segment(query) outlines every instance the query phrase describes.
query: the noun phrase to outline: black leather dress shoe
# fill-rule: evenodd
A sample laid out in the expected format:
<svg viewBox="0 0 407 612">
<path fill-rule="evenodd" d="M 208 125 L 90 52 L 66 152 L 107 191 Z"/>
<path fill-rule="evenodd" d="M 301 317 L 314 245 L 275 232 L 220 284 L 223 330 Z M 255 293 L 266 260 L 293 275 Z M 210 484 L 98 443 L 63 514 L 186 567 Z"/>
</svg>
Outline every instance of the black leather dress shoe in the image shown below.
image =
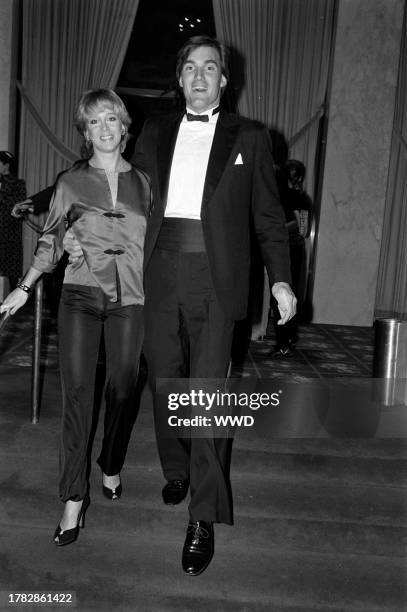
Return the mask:
<svg viewBox="0 0 407 612">
<path fill-rule="evenodd" d="M 187 495 L 188 489 L 189 484 L 187 480 L 174 479 L 176 480 L 170 480 L 165 486 L 162 491 L 162 496 L 165 504 L 170 505 L 176 505 L 180 503 Z"/>
<path fill-rule="evenodd" d="M 203 521 L 190 521 L 188 525 L 187 532 L 182 554 L 182 565 L 183 569 L 187 574 L 195 576 L 201 574 L 208 566 L 214 554 L 214 535 L 213 524 Z"/>
</svg>

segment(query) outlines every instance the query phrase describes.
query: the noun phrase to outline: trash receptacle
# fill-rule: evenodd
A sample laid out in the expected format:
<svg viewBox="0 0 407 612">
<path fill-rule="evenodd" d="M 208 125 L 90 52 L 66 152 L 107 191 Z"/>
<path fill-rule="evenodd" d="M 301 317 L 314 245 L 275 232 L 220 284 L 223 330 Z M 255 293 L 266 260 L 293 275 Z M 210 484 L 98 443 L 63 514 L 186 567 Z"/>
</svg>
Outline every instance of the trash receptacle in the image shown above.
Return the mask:
<svg viewBox="0 0 407 612">
<path fill-rule="evenodd" d="M 373 377 L 380 379 L 379 383 L 380 395 L 380 403 L 385 406 L 394 406 L 403 404 L 407 405 L 407 321 L 388 319 L 377 319 L 375 322 L 375 338 L 373 372 Z"/>
</svg>

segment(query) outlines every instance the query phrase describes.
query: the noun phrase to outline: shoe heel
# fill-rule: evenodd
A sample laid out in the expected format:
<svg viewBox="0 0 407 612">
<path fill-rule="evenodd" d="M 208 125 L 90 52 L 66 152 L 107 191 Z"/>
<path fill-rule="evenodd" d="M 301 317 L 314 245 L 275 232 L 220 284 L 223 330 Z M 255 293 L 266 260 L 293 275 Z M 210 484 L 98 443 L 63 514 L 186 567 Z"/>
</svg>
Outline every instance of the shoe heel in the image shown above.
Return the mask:
<svg viewBox="0 0 407 612">
<path fill-rule="evenodd" d="M 61 532 L 61 528 L 59 524 L 54 534 L 54 543 L 58 546 L 64 546 L 75 542 L 78 537 L 80 528 L 84 528 L 85 524 L 85 515 L 86 511 L 90 504 L 90 499 L 88 495 L 84 499 L 82 505 L 78 518 L 76 527 L 65 531 Z"/>
<path fill-rule="evenodd" d="M 80 528 L 84 528 L 85 526 L 85 515 L 88 508 L 90 504 L 90 500 L 89 496 L 86 496 L 83 501 L 82 507 L 80 513 L 78 521 L 78 524 Z"/>
</svg>

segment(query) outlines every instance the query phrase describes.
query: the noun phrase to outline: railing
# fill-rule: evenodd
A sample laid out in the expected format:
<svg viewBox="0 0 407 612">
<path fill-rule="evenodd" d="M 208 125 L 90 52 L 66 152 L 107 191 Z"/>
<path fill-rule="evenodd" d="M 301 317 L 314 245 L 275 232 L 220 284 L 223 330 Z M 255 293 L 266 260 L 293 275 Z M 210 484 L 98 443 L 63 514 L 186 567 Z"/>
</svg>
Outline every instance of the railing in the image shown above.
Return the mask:
<svg viewBox="0 0 407 612">
<path fill-rule="evenodd" d="M 36 284 L 35 288 L 34 307 L 34 323 L 33 332 L 34 336 L 33 347 L 32 372 L 31 393 L 31 424 L 37 424 L 39 420 L 40 408 L 40 356 L 42 329 L 42 314 L 43 306 L 42 302 L 43 296 L 43 282 L 41 278 Z"/>
</svg>

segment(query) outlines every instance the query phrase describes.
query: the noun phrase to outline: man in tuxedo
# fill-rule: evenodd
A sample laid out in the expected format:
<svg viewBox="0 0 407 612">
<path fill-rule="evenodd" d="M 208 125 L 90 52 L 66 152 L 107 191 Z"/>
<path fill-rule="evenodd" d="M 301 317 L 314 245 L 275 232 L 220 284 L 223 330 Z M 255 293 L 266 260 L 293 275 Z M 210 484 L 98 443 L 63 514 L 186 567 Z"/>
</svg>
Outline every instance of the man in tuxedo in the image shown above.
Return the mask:
<svg viewBox="0 0 407 612">
<path fill-rule="evenodd" d="M 280 324 L 287 322 L 295 313 L 296 299 L 290 288 L 290 269 L 287 230 L 274 176 L 270 141 L 266 129 L 256 122 L 227 113 L 219 107 L 222 90 L 227 84 L 226 51 L 216 39 L 198 35 L 189 40 L 178 53 L 176 75 L 185 98 L 186 111 L 169 116 L 153 118 L 146 122 L 135 148 L 134 162 L 146 170 L 152 181 L 154 204 L 145 242 L 145 339 L 144 348 L 151 385 L 154 392 L 157 378 L 223 378 L 227 376 L 235 320 L 245 318 L 248 296 L 250 249 L 250 225 L 252 221 L 281 315 Z M 165 504 L 179 504 L 190 490 L 189 521 L 182 557 L 183 570 L 192 576 L 202 573 L 212 560 L 214 542 L 213 522 L 232 524 L 232 508 L 228 469 L 228 439 L 212 437 L 185 439 L 161 435 L 163 422 L 168 416 L 156 400 L 155 405 L 158 448 L 166 483 L 162 493 Z"/>
<path fill-rule="evenodd" d="M 245 318 L 248 298 L 250 254 L 250 227 L 252 222 L 272 284 L 272 292 L 278 303 L 281 317 L 279 324 L 284 324 L 295 314 L 296 299 L 290 287 L 290 268 L 287 230 L 274 176 L 271 144 L 267 130 L 258 123 L 226 112 L 219 107 L 222 91 L 227 83 L 226 49 L 216 40 L 203 35 L 188 40 L 178 54 L 176 74 L 187 107 L 182 113 L 148 119 L 136 144 L 133 162 L 147 172 L 151 178 L 154 202 L 146 233 L 144 256 L 145 278 L 145 333 L 144 352 L 147 362 L 150 382 L 155 399 L 155 417 L 158 449 L 166 483 L 162 491 L 163 502 L 169 505 L 180 504 L 190 490 L 189 519 L 182 555 L 182 567 L 190 575 L 199 575 L 208 567 L 214 552 L 214 522 L 233 524 L 229 468 L 230 439 L 213 436 L 187 438 L 164 434 L 168 415 L 157 400 L 156 379 L 196 378 L 203 379 L 226 378 L 235 321 Z M 81 255 L 69 238 L 64 245 L 71 255 Z"/>
</svg>

